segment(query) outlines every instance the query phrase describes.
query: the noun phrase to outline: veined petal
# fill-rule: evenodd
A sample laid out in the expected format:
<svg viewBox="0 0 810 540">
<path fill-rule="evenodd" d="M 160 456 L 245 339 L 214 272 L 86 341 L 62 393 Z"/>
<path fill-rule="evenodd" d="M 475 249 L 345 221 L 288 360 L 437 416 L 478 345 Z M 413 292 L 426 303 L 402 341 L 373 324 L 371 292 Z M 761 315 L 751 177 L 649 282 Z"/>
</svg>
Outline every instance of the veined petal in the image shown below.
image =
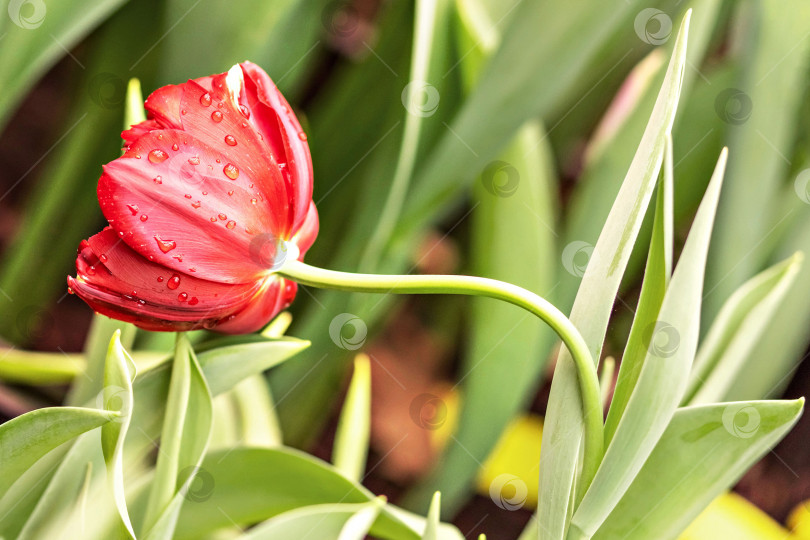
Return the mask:
<svg viewBox="0 0 810 540">
<path fill-rule="evenodd" d="M 97 311 L 154 330 L 184 330 L 203 327 L 213 328 L 221 321 L 245 309 L 263 288 L 263 282 L 234 285 L 213 282 L 177 272 L 146 260 L 118 238 L 112 229 L 107 228 L 81 244 L 76 263 L 77 278 L 68 278 L 70 288 Z"/>
<path fill-rule="evenodd" d="M 293 210 L 293 230 L 297 230 L 306 218 L 312 194 L 313 171 L 310 152 L 305 134 L 291 107 L 270 78 L 262 69 L 250 62 L 245 62 L 240 65 L 244 74 L 245 91 L 242 97 L 251 113 L 250 120 L 262 134 L 274 153 L 278 163 L 286 165 L 285 179 Z"/>
<path fill-rule="evenodd" d="M 254 256 L 254 243 L 266 241 L 267 236 L 277 236 L 283 217 L 273 211 L 273 205 L 257 187 L 252 172 L 243 168 L 242 154 L 227 156 L 184 132 L 173 130 L 152 131 L 137 140 L 122 157 L 105 166 L 98 188 L 98 196 L 102 211 L 111 225 L 131 248 L 150 260 L 181 272 L 193 274 L 204 279 L 226 283 L 242 283 L 255 281 L 267 271 L 266 261 Z"/>
<path fill-rule="evenodd" d="M 220 332 L 234 334 L 241 334 L 254 332 L 262 328 L 280 312 L 291 304 L 297 290 L 297 284 L 275 275 L 268 278 L 261 290 L 244 309 L 222 321 L 218 324 L 216 330 Z"/>
</svg>

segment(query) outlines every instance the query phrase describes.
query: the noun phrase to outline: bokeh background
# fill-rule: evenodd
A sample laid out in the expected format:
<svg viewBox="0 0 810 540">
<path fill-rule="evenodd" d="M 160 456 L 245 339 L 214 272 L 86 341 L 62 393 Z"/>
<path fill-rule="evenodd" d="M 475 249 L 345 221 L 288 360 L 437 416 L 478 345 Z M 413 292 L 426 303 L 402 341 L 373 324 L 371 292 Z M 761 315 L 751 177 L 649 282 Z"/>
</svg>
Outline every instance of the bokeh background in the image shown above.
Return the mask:
<svg viewBox="0 0 810 540">
<path fill-rule="evenodd" d="M 810 149 L 810 6 L 806 1 L 628 0 L 609 5 L 579 0 L 560 4 L 544 0 L 333 1 L 315 0 L 97 0 L 79 3 L 42 0 L 3 0 L 0 27 L 0 331 L 6 347 L 68 353 L 80 350 L 93 313 L 65 290 L 78 242 L 104 225 L 94 193 L 102 165 L 118 156 L 127 81 L 138 77 L 146 94 L 162 85 L 219 72 L 248 58 L 265 69 L 293 104 L 309 136 L 315 171 L 315 199 L 321 216 L 321 233 L 307 261 L 327 268 L 381 272 L 471 273 L 514 282 L 549 298 L 564 311 L 569 310 L 588 259 L 641 136 L 661 82 L 678 23 L 687 9 L 694 8 L 685 83 L 674 132 L 676 238 L 682 240 L 723 145 L 730 147 L 730 160 L 709 262 L 702 323 L 705 330 L 730 294 L 755 273 L 799 250 L 810 252 Z M 361 350 L 371 357 L 373 388 L 372 441 L 365 485 L 408 507 L 424 512 L 434 490 L 441 489 L 447 512 L 468 537 L 485 531 L 491 538 L 516 537 L 531 514 L 531 504 L 509 505 L 476 484 L 484 462 L 507 425 L 528 413 L 543 415 L 555 336 L 517 308 L 482 299 L 351 295 L 302 288 L 291 310 L 295 318 L 289 334 L 313 341 L 310 349 L 267 376 L 287 443 L 327 457 L 353 356 Z M 810 370 L 802 364 L 810 337 L 810 266 L 806 265 L 728 389 L 727 400 L 802 396 L 810 389 Z M 781 522 L 798 502 L 810 497 L 810 421 L 805 420 L 743 479 L 736 489 Z M 620 359 L 638 294 L 647 248 L 643 233 L 614 310 L 604 354 Z M 29 387 L 0 382 L 0 415 L 5 419 L 63 399 L 64 387 Z M 169 351 L 167 336 L 142 335 L 137 346 Z"/>
</svg>

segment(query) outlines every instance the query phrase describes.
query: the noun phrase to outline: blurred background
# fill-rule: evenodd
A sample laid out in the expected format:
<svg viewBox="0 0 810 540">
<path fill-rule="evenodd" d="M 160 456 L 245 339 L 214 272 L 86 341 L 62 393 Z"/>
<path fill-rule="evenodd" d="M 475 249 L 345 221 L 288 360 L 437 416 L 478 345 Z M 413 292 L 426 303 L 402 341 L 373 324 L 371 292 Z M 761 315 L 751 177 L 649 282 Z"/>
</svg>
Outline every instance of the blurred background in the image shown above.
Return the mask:
<svg viewBox="0 0 810 540">
<path fill-rule="evenodd" d="M 127 81 L 138 77 L 146 94 L 160 86 L 222 71 L 247 59 L 263 67 L 292 103 L 309 136 L 315 171 L 315 199 L 322 229 L 307 261 L 326 268 L 386 273 L 469 273 L 511 281 L 539 293 L 569 311 L 588 259 L 643 132 L 662 79 L 677 27 L 687 9 L 693 9 L 685 83 L 674 131 L 676 238 L 683 238 L 723 145 L 730 147 L 730 160 L 709 262 L 702 325 L 706 329 L 731 293 L 751 276 L 798 250 L 810 253 L 810 5 L 805 1 L 629 0 L 607 7 L 580 0 L 560 4 L 544 0 L 331 1 L 317 0 L 96 0 L 79 4 L 42 0 L 3 0 L 0 27 L 0 327 L 5 353 L 23 348 L 65 354 L 80 350 L 93 313 L 66 289 L 65 276 L 72 272 L 77 244 L 104 225 L 94 191 L 103 164 L 118 157 Z M 313 341 L 310 349 L 271 372 L 268 378 L 286 442 L 326 458 L 354 355 L 363 351 L 372 359 L 372 446 L 364 484 L 411 509 L 425 512 L 432 492 L 442 490 L 444 509 L 466 536 L 516 537 L 531 515 L 537 485 L 535 464 L 555 342 L 553 333 L 515 307 L 484 299 L 354 295 L 301 288 L 293 307 L 292 335 Z M 810 369 L 802 363 L 810 338 L 810 268 L 807 264 L 729 388 L 726 400 L 807 395 Z M 750 471 L 735 489 L 781 522 L 797 503 L 810 497 L 810 420 L 802 420 L 786 440 Z M 647 248 L 643 233 L 615 307 L 604 354 L 621 358 L 638 294 Z M 30 387 L 0 381 L 0 416 L 5 419 L 63 399 L 63 386 Z M 137 347 L 169 351 L 172 337 L 142 333 Z M 511 441 L 524 440 L 519 452 L 503 450 L 486 462 L 507 426 Z"/>
</svg>

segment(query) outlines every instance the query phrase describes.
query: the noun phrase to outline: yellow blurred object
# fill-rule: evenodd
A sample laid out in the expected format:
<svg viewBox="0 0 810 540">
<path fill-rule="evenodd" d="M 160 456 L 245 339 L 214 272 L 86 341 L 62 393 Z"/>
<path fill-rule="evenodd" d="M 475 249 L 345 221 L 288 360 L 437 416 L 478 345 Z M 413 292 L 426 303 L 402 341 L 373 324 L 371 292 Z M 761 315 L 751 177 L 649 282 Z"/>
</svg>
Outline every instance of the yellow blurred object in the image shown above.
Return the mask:
<svg viewBox="0 0 810 540">
<path fill-rule="evenodd" d="M 430 408 L 429 421 L 438 427 L 430 431 L 430 442 L 433 448 L 438 452 L 444 449 L 448 441 L 455 431 L 457 426 L 460 403 L 459 392 L 453 388 L 448 386 L 447 388 L 436 388 L 437 399 L 429 399 L 422 406 Z"/>
<path fill-rule="evenodd" d="M 766 514 L 743 497 L 733 492 L 729 492 L 719 496 L 710 504 L 680 536 L 679 540 L 714 540 L 725 538 L 736 540 L 785 540 L 792 539 L 789 532 Z"/>
<path fill-rule="evenodd" d="M 513 420 L 504 432 L 479 472 L 477 480 L 477 488 L 480 494 L 492 497 L 501 508 L 513 509 L 516 505 L 532 507 L 536 505 L 538 496 L 539 460 L 543 426 L 543 418 L 537 415 L 526 415 Z"/>
<path fill-rule="evenodd" d="M 810 500 L 806 500 L 793 510 L 788 518 L 787 523 L 792 532 L 791 540 L 810 540 Z"/>
</svg>

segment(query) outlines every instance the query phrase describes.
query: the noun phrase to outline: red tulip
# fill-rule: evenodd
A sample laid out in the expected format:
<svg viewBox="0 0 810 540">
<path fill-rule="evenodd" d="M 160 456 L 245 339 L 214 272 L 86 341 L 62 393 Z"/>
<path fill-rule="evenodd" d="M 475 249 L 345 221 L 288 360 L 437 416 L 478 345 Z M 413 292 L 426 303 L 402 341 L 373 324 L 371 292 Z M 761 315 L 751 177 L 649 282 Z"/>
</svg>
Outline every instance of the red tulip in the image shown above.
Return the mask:
<svg viewBox="0 0 810 540">
<path fill-rule="evenodd" d="M 126 143 L 124 155 L 105 166 L 97 188 L 100 206 L 110 226 L 80 244 L 77 260 L 77 278 L 68 277 L 68 287 L 98 312 L 149 330 L 179 331 L 204 327 L 227 333 L 246 333 L 259 329 L 292 301 L 297 285 L 273 273 L 287 256 L 301 259 L 318 234 L 318 217 L 312 198 L 312 165 L 305 134 L 290 107 L 269 77 L 258 66 L 245 62 L 224 73 L 158 89 L 144 102 L 149 118 L 121 134 Z"/>
</svg>

